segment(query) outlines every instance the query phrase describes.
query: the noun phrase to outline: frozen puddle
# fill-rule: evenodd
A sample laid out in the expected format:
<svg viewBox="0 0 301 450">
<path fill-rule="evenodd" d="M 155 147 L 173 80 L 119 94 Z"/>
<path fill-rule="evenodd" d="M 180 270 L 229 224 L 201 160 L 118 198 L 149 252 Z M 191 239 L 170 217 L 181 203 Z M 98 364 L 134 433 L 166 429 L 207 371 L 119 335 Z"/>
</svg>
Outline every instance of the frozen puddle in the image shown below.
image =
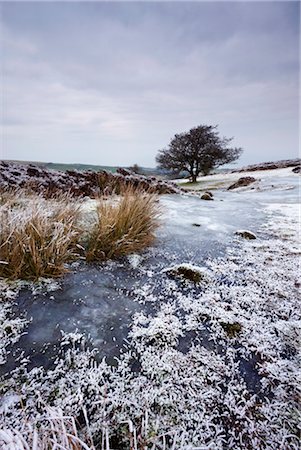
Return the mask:
<svg viewBox="0 0 301 450">
<path fill-rule="evenodd" d="M 233 235 L 237 227 L 251 226 L 255 230 L 262 221 L 262 213 L 250 214 L 250 202 L 241 201 L 239 197 L 230 202 L 223 201 L 223 193 L 212 202 L 207 202 L 195 197 L 165 196 L 161 198 L 162 214 L 161 225 L 155 247 L 148 250 L 143 255 L 133 255 L 118 262 L 110 262 L 97 266 L 82 265 L 72 273 L 66 275 L 60 283 L 60 289 L 53 292 L 45 292 L 34 296 L 29 289 L 21 291 L 15 309 L 17 316 L 21 315 L 30 320 L 27 330 L 12 350 L 4 370 L 9 371 L 15 367 L 21 357 L 29 357 L 29 367 L 41 366 L 50 367 L 56 355 L 56 345 L 62 334 L 76 331 L 85 334 L 99 351 L 99 358 L 106 357 L 112 364 L 127 345 L 126 341 L 133 314 L 140 311 L 154 312 L 162 302 L 168 301 L 175 296 L 175 291 L 166 289 L 166 277 L 161 274 L 161 270 L 175 263 L 190 262 L 199 265 L 206 265 L 207 260 L 223 255 L 227 246 L 231 243 L 235 246 L 238 240 Z M 209 345 L 208 337 L 204 340 Z M 183 345 L 188 346 L 186 340 Z M 179 285 L 180 290 L 185 289 Z"/>
<path fill-rule="evenodd" d="M 23 356 L 30 356 L 33 367 L 39 365 L 50 366 L 52 359 L 56 356 L 55 344 L 61 339 L 62 331 L 66 333 L 78 331 L 86 335 L 100 351 L 101 356 L 107 356 L 111 358 L 118 354 L 128 331 L 128 327 L 133 313 L 141 309 L 139 302 L 134 301 L 132 290 L 137 276 L 129 267 L 126 269 L 120 265 L 114 263 L 104 267 L 92 268 L 81 267 L 78 272 L 67 274 L 61 284 L 61 289 L 48 293 L 43 293 L 33 296 L 29 290 L 22 290 L 16 305 L 16 315 L 24 315 L 31 320 L 26 331 L 10 356 L 9 361 L 6 367 L 13 366 L 15 358 L 20 354 L 20 349 L 24 352 Z"/>
</svg>

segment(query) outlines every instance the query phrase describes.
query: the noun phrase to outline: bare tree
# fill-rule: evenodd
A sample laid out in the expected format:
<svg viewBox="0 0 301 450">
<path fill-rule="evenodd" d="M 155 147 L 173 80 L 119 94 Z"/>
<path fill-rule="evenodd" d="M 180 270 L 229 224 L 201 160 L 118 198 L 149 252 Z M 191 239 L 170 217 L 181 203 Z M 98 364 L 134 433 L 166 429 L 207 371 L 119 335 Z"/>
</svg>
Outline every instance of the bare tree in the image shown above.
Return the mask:
<svg viewBox="0 0 301 450">
<path fill-rule="evenodd" d="M 159 168 L 168 170 L 182 172 L 180 171 L 188 172 L 192 181 L 195 182 L 200 173 L 207 175 L 212 169 L 234 161 L 238 159 L 242 152 L 242 148 L 228 147 L 233 138 L 220 137 L 216 130 L 218 126 L 201 125 L 193 128 L 188 132 L 177 134 L 172 138 L 168 148 L 160 150 L 156 158 Z"/>
<path fill-rule="evenodd" d="M 142 174 L 142 170 L 139 165 L 135 163 L 134 165 L 129 167 L 129 170 L 136 174 Z"/>
</svg>

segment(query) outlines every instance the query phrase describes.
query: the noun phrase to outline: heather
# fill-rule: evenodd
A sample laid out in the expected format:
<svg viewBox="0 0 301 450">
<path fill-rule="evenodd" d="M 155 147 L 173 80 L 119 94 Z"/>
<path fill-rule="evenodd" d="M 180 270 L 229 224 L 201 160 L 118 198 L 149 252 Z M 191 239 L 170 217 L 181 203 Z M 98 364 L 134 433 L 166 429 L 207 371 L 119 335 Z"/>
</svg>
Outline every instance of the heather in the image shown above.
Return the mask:
<svg viewBox="0 0 301 450">
<path fill-rule="evenodd" d="M 94 198 L 103 195 L 119 194 L 124 190 L 128 188 L 132 188 L 159 194 L 165 194 L 179 192 L 179 188 L 173 183 L 151 177 L 135 174 L 128 170 L 121 168 L 117 169 L 116 174 L 103 170 L 97 172 L 72 170 L 61 171 L 51 170 L 44 167 L 31 164 L 25 164 L 2 161 L 0 163 L 0 192 L 4 192 L 8 190 L 16 190 L 20 188 L 33 192 L 41 194 L 45 197 L 52 197 L 66 192 L 75 197 L 89 197 Z"/>
</svg>

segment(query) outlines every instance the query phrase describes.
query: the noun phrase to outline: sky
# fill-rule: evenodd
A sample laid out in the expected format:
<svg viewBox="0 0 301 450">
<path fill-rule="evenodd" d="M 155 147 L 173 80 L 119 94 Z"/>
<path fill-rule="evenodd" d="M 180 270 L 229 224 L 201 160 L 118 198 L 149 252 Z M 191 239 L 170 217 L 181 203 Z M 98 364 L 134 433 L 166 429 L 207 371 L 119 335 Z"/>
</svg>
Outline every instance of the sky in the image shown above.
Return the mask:
<svg viewBox="0 0 301 450">
<path fill-rule="evenodd" d="M 201 124 L 218 125 L 221 136 L 234 137 L 233 145 L 245 149 L 238 165 L 297 157 L 299 138 L 299 69 L 300 5 L 298 1 L 250 2 L 10 2 L 0 3 L 1 57 L 1 141 L 0 158 L 21 160 L 127 166 L 136 163 L 145 167 L 154 167 L 157 152 L 168 145 L 174 135 Z"/>
</svg>

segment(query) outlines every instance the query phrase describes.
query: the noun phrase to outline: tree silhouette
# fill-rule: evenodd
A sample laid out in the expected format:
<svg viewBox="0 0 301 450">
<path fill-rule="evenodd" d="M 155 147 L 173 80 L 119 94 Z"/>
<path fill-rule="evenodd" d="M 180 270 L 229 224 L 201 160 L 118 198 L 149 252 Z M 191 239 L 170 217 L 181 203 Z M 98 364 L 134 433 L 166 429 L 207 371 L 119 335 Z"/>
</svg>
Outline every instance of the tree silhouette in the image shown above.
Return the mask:
<svg viewBox="0 0 301 450">
<path fill-rule="evenodd" d="M 159 168 L 177 172 L 185 171 L 189 173 L 192 182 L 195 182 L 200 173 L 207 175 L 212 169 L 234 161 L 238 159 L 242 152 L 242 148 L 232 147 L 228 147 L 233 138 L 220 137 L 217 131 L 217 126 L 200 125 L 193 128 L 188 132 L 177 134 L 172 138 L 168 148 L 160 150 L 156 158 Z"/>
</svg>

